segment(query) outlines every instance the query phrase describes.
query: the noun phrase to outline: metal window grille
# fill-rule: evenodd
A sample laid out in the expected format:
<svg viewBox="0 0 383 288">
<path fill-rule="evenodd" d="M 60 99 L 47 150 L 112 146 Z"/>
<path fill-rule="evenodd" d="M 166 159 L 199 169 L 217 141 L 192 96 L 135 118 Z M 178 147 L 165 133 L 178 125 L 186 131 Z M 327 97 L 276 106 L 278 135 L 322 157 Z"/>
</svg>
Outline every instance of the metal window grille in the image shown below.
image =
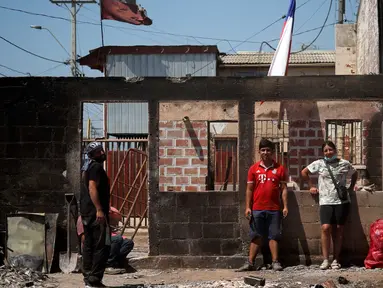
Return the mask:
<svg viewBox="0 0 383 288">
<path fill-rule="evenodd" d="M 281 127 L 282 128 L 278 129 L 278 120 L 255 120 L 255 144 L 256 152 L 258 149 L 259 142 L 262 138 L 266 138 L 275 143 L 276 155 L 276 161 L 278 162 L 286 167 L 288 166 L 288 156 L 289 134 L 289 121 L 281 121 Z M 259 153 L 255 153 L 255 161 L 259 161 L 260 157 Z"/>
<path fill-rule="evenodd" d="M 236 192 L 237 184 L 237 138 L 223 138 L 225 139 L 215 138 L 215 165 L 215 174 L 214 178 L 217 189 L 221 190 L 225 190 L 229 189 Z"/>
<path fill-rule="evenodd" d="M 349 161 L 353 164 L 362 164 L 362 121 L 358 120 L 326 120 L 326 139 L 332 141 L 336 146 L 338 155 L 344 159 Z"/>
</svg>

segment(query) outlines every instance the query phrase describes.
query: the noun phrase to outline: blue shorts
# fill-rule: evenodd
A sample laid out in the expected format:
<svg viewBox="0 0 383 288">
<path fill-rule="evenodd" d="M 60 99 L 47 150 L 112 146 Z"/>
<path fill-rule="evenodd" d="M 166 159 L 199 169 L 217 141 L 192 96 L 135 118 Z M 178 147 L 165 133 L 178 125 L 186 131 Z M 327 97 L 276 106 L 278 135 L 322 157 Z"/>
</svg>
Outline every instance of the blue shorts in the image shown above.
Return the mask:
<svg viewBox="0 0 383 288">
<path fill-rule="evenodd" d="M 259 210 L 252 210 L 252 217 L 250 221 L 250 236 L 251 240 L 260 237 L 268 238 L 270 240 L 279 240 L 281 235 L 281 211 Z"/>
</svg>

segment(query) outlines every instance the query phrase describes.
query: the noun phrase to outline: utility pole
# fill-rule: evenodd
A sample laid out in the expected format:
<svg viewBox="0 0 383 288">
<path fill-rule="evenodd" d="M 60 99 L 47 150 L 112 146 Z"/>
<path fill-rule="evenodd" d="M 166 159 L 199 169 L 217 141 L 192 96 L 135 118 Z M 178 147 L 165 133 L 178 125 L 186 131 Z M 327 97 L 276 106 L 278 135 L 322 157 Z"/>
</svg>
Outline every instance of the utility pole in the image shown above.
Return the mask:
<svg viewBox="0 0 383 288">
<path fill-rule="evenodd" d="M 343 24 L 344 22 L 344 17 L 343 19 L 345 12 L 345 0 L 338 0 L 338 24 Z"/>
<path fill-rule="evenodd" d="M 51 3 L 58 5 L 63 4 L 69 11 L 71 15 L 71 56 L 70 63 L 72 75 L 73 77 L 77 77 L 80 75 L 79 71 L 77 67 L 77 35 L 76 26 L 77 22 L 76 20 L 77 12 L 80 10 L 76 8 L 78 4 L 80 8 L 85 4 L 93 4 L 97 3 L 96 0 L 50 0 Z M 67 4 L 71 4 L 71 8 L 68 7 Z"/>
<path fill-rule="evenodd" d="M 77 61 L 76 63 L 77 57 L 77 41 L 76 20 L 76 16 L 77 12 L 76 5 L 76 0 L 73 0 L 71 4 L 72 4 L 71 11 L 71 21 L 72 31 L 71 38 L 72 42 L 71 55 L 71 66 L 72 76 L 75 77 L 77 76 Z"/>
</svg>

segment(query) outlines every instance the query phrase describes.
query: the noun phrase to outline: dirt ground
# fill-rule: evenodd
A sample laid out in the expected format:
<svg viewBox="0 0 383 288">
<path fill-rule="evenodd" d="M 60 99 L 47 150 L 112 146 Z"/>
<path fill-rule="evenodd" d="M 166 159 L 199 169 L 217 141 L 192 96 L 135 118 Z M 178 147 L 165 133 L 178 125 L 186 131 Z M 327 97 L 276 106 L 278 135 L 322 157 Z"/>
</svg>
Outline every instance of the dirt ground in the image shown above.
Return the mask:
<svg viewBox="0 0 383 288">
<path fill-rule="evenodd" d="M 336 271 L 333 270 L 321 271 L 318 266 L 297 266 L 295 267 L 287 267 L 284 271 L 276 272 L 266 270 L 255 272 L 246 272 L 238 273 L 233 270 L 193 269 L 161 270 L 143 270 L 132 273 L 117 275 L 105 275 L 103 283 L 109 287 L 174 287 L 184 288 L 199 287 L 204 288 L 229 287 L 254 287 L 245 284 L 243 280 L 244 276 L 251 275 L 266 278 L 266 287 L 284 288 L 285 287 L 314 287 L 315 284 L 320 284 L 328 280 L 333 280 L 337 287 L 359 287 L 363 288 L 376 287 L 383 287 L 383 269 L 367 270 L 363 268 L 353 267 Z M 84 287 L 81 274 L 72 274 L 68 275 L 60 274 L 51 274 L 50 278 L 56 282 L 60 288 L 79 287 Z M 346 285 L 337 283 L 339 275 L 345 278 L 351 282 Z"/>
</svg>

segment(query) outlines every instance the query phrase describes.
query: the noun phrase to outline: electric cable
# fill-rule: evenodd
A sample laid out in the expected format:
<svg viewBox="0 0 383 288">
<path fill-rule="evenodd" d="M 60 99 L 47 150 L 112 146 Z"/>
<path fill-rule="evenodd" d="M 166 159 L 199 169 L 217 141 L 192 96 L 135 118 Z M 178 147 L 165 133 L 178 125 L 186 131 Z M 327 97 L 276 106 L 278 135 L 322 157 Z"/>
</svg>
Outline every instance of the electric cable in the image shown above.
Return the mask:
<svg viewBox="0 0 383 288">
<path fill-rule="evenodd" d="M 304 48 L 299 51 L 293 52 L 290 54 L 297 54 L 302 52 L 306 50 L 313 44 L 314 44 L 317 39 L 318 39 L 322 32 L 328 20 L 329 16 L 330 15 L 333 2 L 333 0 L 330 0 L 330 3 L 327 15 L 326 16 L 325 20 L 317 36 L 313 39 L 311 43 Z"/>
<path fill-rule="evenodd" d="M 314 17 L 323 6 L 328 0 L 324 0 L 314 13 L 295 31 L 297 32 L 308 22 Z"/>
<path fill-rule="evenodd" d="M 13 46 L 29 54 L 42 59 L 48 61 L 58 63 L 67 64 L 67 63 L 55 60 L 41 56 L 23 48 L 17 45 L 12 42 L 1 36 L 0 35 L 0 39 L 1 39 Z"/>
<path fill-rule="evenodd" d="M 31 76 L 31 74 L 29 73 L 25 73 L 9 67 L 2 64 L 0 64 L 0 67 L 2 67 L 14 72 L 24 75 Z"/>
</svg>

